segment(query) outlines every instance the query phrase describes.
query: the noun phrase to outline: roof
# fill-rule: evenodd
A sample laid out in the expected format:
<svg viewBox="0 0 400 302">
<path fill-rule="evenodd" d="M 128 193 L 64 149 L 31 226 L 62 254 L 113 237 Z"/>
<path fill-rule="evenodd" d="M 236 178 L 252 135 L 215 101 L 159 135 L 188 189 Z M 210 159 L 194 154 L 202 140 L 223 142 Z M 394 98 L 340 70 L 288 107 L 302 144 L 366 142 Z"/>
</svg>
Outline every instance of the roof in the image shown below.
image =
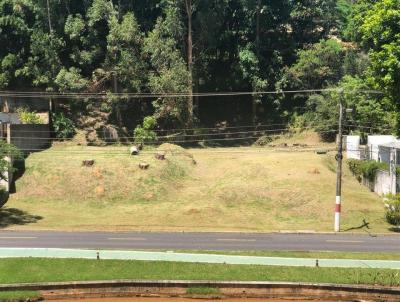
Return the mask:
<svg viewBox="0 0 400 302">
<path fill-rule="evenodd" d="M 379 147 L 392 148 L 396 149 L 400 149 L 400 142 L 391 142 L 393 143 L 388 143 L 379 145 Z"/>
</svg>

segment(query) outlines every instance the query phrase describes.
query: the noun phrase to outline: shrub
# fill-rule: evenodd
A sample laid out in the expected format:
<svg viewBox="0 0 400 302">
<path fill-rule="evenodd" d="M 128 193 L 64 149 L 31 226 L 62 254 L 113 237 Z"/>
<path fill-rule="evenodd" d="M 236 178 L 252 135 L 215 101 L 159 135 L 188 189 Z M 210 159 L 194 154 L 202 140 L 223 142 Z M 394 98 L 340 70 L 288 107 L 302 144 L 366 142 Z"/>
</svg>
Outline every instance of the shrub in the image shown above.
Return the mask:
<svg viewBox="0 0 400 302">
<path fill-rule="evenodd" d="M 18 108 L 17 111 L 19 118 L 23 124 L 44 124 L 44 121 L 39 117 L 35 111 L 30 111 L 26 108 L 22 107 L 23 108 Z"/>
<path fill-rule="evenodd" d="M 10 144 L 3 140 L 0 140 L 0 179 L 5 180 L 7 180 L 7 178 L 2 172 L 9 170 L 13 171 L 14 173 L 15 169 L 10 165 L 10 163 L 7 159 L 7 157 L 13 157 L 15 161 L 16 160 L 18 159 L 22 159 L 22 155 L 21 153 L 14 145 Z"/>
<path fill-rule="evenodd" d="M 362 179 L 362 161 L 360 160 L 354 159 L 350 159 L 347 161 L 350 170 L 357 179 L 360 183 Z"/>
<path fill-rule="evenodd" d="M 152 130 L 155 128 L 156 124 L 157 123 L 155 118 L 151 116 L 148 116 L 144 118 L 143 124 L 142 126 L 140 125 L 135 128 L 134 133 L 135 142 L 138 143 L 153 142 L 157 140 L 157 136 L 155 132 Z"/>
<path fill-rule="evenodd" d="M 9 194 L 5 187 L 4 186 L 0 186 L 0 207 L 4 205 L 7 201 Z"/>
<path fill-rule="evenodd" d="M 375 181 L 375 178 L 377 170 L 388 170 L 389 166 L 385 163 L 379 162 L 373 160 L 369 160 L 367 161 L 363 161 L 362 165 L 361 166 L 363 176 L 370 181 Z"/>
<path fill-rule="evenodd" d="M 389 168 L 388 164 L 371 160 L 365 160 L 349 159 L 348 162 L 349 169 L 358 180 L 361 181 L 362 177 L 363 177 L 372 182 L 373 181 L 375 180 L 376 172 L 379 170 L 388 170 Z"/>
<path fill-rule="evenodd" d="M 65 116 L 63 113 L 53 113 L 52 116 L 52 121 L 54 130 L 57 138 L 64 139 L 74 137 L 72 136 L 76 134 L 75 129 L 73 121 Z"/>
<path fill-rule="evenodd" d="M 388 204 L 386 211 L 385 217 L 388 223 L 393 225 L 396 226 L 400 226 L 400 194 L 395 194 L 397 195 L 390 195 L 386 198 L 388 198 L 387 204 Z"/>
</svg>

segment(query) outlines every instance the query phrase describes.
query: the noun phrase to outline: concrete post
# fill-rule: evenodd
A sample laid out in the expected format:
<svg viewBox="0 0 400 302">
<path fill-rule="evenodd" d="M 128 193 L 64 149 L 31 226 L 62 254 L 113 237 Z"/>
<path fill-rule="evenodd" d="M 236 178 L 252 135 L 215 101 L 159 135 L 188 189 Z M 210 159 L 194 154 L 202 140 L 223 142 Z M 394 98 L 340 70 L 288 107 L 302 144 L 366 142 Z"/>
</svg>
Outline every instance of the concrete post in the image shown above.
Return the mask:
<svg viewBox="0 0 400 302">
<path fill-rule="evenodd" d="M 342 195 L 342 170 L 343 148 L 343 90 L 340 91 L 339 114 L 338 144 L 336 157 L 337 163 L 337 168 L 336 173 L 337 171 L 336 192 L 335 207 L 334 226 L 334 231 L 339 233 L 340 229 L 340 221 L 341 209 Z"/>
<path fill-rule="evenodd" d="M 391 148 L 390 151 L 390 168 L 389 175 L 390 173 L 391 184 L 390 186 L 391 190 L 390 190 L 392 194 L 396 194 L 397 192 L 397 175 L 396 171 L 397 155 L 396 148 Z"/>
</svg>

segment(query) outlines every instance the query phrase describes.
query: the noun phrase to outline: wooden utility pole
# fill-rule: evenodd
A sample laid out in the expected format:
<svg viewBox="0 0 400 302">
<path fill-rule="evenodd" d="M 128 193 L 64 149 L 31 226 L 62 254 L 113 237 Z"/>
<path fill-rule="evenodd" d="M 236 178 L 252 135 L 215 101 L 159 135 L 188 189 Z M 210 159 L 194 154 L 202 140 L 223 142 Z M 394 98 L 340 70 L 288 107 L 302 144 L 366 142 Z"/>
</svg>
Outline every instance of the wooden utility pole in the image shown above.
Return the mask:
<svg viewBox="0 0 400 302">
<path fill-rule="evenodd" d="M 193 123 L 193 50 L 192 27 L 192 0 L 185 0 L 186 11 L 188 20 L 188 34 L 187 38 L 188 46 L 187 44 L 188 67 L 188 71 L 189 75 L 188 82 L 189 94 L 187 107 L 188 113 L 187 127 L 191 127 Z"/>
<path fill-rule="evenodd" d="M 339 100 L 339 130 L 338 134 L 337 153 L 336 157 L 337 163 L 337 174 L 336 191 L 335 210 L 334 231 L 339 233 L 340 229 L 340 222 L 341 206 L 342 184 L 342 170 L 343 148 L 343 89 L 341 89 L 339 93 L 340 93 Z"/>
</svg>

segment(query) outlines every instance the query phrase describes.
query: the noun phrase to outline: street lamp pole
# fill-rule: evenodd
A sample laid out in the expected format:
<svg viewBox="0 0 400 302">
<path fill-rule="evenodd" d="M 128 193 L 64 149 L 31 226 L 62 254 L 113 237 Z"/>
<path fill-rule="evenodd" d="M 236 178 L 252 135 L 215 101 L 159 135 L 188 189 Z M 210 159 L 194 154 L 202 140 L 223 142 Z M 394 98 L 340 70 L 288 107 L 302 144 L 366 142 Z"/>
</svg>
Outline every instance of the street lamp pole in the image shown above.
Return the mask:
<svg viewBox="0 0 400 302">
<path fill-rule="evenodd" d="M 340 231 L 340 216 L 341 212 L 342 178 L 342 170 L 343 148 L 343 89 L 341 89 L 339 93 L 340 93 L 339 100 L 339 125 L 337 149 L 337 153 L 336 157 L 337 163 L 337 172 L 336 191 L 335 210 L 334 229 L 335 233 Z"/>
</svg>

